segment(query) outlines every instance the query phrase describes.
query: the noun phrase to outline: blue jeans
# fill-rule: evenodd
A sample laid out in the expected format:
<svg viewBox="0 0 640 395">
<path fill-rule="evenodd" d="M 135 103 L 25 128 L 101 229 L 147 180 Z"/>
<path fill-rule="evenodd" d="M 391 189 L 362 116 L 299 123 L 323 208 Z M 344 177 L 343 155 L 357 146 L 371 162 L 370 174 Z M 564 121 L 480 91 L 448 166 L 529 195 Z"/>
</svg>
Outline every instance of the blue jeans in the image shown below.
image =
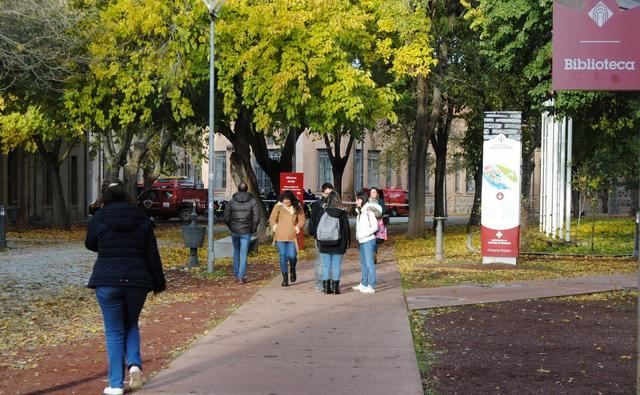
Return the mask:
<svg viewBox="0 0 640 395">
<path fill-rule="evenodd" d="M 233 268 L 234 276 L 239 279 L 243 279 L 245 276 L 247 263 L 247 259 L 251 238 L 252 235 L 250 233 L 246 234 L 240 234 L 232 233 L 233 255 Z"/>
<path fill-rule="evenodd" d="M 276 243 L 279 253 L 279 259 L 280 269 L 282 273 L 289 273 L 287 262 L 295 266 L 297 261 L 297 253 L 295 245 L 296 241 L 277 241 Z"/>
<path fill-rule="evenodd" d="M 136 365 L 142 368 L 140 350 L 140 340 L 138 320 L 149 289 L 130 287 L 96 287 L 96 297 L 102 312 L 105 330 L 105 334 L 108 358 L 108 374 L 109 386 L 113 388 L 124 388 L 125 361 L 128 366 Z"/>
<path fill-rule="evenodd" d="M 324 281 L 328 280 L 339 281 L 341 274 L 341 267 L 343 255 L 341 254 L 335 254 L 321 253 L 322 263 L 322 280 Z"/>
<path fill-rule="evenodd" d="M 362 273 L 361 276 L 361 284 L 364 286 L 370 286 L 375 288 L 376 284 L 376 276 L 374 262 L 374 254 L 377 240 L 373 239 L 366 242 L 360 244 L 360 261 Z"/>
<path fill-rule="evenodd" d="M 322 290 L 322 271 L 323 263 L 321 255 L 318 247 L 316 242 L 316 251 L 317 257 L 314 264 L 315 278 L 315 285 L 318 290 Z"/>
</svg>

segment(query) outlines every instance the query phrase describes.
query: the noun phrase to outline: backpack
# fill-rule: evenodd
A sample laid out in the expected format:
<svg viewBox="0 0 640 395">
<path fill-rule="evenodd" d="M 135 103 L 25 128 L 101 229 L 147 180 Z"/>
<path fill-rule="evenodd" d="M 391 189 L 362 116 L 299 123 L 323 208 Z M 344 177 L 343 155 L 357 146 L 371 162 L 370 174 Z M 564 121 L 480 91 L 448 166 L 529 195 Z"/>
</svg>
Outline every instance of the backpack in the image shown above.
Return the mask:
<svg viewBox="0 0 640 395">
<path fill-rule="evenodd" d="M 316 230 L 316 239 L 320 245 L 325 246 L 335 246 L 339 244 L 341 239 L 340 226 L 340 222 L 339 218 L 333 217 L 326 213 L 323 213 Z"/>
<path fill-rule="evenodd" d="M 385 226 L 383 218 L 379 218 L 378 221 L 378 229 L 376 233 L 375 234 L 376 238 L 376 242 L 379 244 L 383 243 L 388 238 L 386 224 Z"/>
</svg>

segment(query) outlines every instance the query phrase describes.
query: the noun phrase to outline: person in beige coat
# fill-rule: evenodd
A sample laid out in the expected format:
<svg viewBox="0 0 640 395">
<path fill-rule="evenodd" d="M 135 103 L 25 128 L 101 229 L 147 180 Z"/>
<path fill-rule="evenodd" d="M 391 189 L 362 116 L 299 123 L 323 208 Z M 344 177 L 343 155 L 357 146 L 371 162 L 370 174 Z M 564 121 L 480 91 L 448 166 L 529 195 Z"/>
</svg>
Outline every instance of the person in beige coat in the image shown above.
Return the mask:
<svg viewBox="0 0 640 395">
<path fill-rule="evenodd" d="M 273 209 L 269 219 L 269 223 L 274 233 L 274 241 L 279 251 L 280 263 L 280 267 L 283 278 L 282 286 L 289 286 L 289 272 L 291 284 L 296 282 L 297 244 L 297 236 L 302 230 L 304 225 L 305 219 L 304 209 L 299 201 L 291 191 L 285 189 L 278 199 L 278 202 Z M 288 271 L 288 263 L 290 267 Z"/>
</svg>

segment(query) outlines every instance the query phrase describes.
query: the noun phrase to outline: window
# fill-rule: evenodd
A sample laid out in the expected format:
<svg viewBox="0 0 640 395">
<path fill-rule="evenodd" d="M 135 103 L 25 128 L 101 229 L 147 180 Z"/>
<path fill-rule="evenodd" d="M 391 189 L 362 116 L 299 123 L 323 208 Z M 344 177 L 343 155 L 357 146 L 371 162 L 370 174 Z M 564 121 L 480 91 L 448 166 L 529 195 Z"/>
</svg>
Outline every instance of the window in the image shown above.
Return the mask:
<svg viewBox="0 0 640 395">
<path fill-rule="evenodd" d="M 78 156 L 71 156 L 69 178 L 70 176 L 70 202 L 73 206 L 78 204 L 78 162 Z"/>
<path fill-rule="evenodd" d="M 454 163 L 455 177 L 454 181 L 455 183 L 455 192 L 458 193 L 460 192 L 460 186 L 461 172 L 460 163 L 459 159 L 456 159 Z"/>
<path fill-rule="evenodd" d="M 475 180 L 472 172 L 471 171 L 467 171 L 466 178 L 466 188 L 465 188 L 467 193 L 474 193 L 475 191 Z"/>
<path fill-rule="evenodd" d="M 385 185 L 387 188 L 392 187 L 392 180 L 393 168 L 390 157 L 389 159 L 388 157 L 385 162 L 386 162 L 386 176 Z"/>
<path fill-rule="evenodd" d="M 226 151 L 214 151 L 214 189 L 226 189 Z"/>
<path fill-rule="evenodd" d="M 317 189 L 321 191 L 322 185 L 326 182 L 333 183 L 332 165 L 331 164 L 328 153 L 326 149 L 318 149 L 317 152 Z"/>
<path fill-rule="evenodd" d="M 356 193 L 363 190 L 363 165 L 362 150 L 357 148 L 355 152 L 354 175 L 354 190 Z"/>
<path fill-rule="evenodd" d="M 367 181 L 368 187 L 379 186 L 379 161 L 380 151 L 368 151 L 368 170 Z"/>
<path fill-rule="evenodd" d="M 427 193 L 431 193 L 431 162 L 430 155 L 428 152 L 426 156 L 425 167 L 425 192 Z"/>
<path fill-rule="evenodd" d="M 254 161 L 253 169 L 256 175 L 257 181 L 257 186 L 259 191 L 263 191 L 267 194 L 272 188 L 272 184 L 270 179 L 266 172 Z M 279 150 L 273 149 L 269 149 L 268 154 L 270 159 L 278 161 L 280 160 L 281 154 Z"/>
</svg>

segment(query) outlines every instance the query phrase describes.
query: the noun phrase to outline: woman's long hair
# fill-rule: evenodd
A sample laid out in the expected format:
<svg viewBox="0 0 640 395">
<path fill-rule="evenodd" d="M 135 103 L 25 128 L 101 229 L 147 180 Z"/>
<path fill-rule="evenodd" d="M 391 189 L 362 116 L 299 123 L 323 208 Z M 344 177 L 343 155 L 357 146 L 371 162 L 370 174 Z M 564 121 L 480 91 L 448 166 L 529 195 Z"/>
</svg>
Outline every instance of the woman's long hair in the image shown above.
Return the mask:
<svg viewBox="0 0 640 395">
<path fill-rule="evenodd" d="M 330 192 L 326 199 L 326 206 L 324 207 L 342 208 L 342 201 L 339 194 L 335 191 L 331 191 L 333 192 Z"/>
<path fill-rule="evenodd" d="M 299 201 L 292 191 L 288 190 L 284 190 L 280 195 L 278 199 L 279 202 L 283 202 L 283 200 L 287 199 L 291 201 L 292 206 L 297 214 L 301 209 L 301 206 Z"/>
<path fill-rule="evenodd" d="M 126 191 L 124 183 L 120 180 L 116 178 L 109 178 L 104 181 L 101 187 L 101 197 L 100 199 L 103 205 L 105 206 L 111 203 L 122 202 L 131 203 L 132 201 L 129 195 Z"/>
</svg>

